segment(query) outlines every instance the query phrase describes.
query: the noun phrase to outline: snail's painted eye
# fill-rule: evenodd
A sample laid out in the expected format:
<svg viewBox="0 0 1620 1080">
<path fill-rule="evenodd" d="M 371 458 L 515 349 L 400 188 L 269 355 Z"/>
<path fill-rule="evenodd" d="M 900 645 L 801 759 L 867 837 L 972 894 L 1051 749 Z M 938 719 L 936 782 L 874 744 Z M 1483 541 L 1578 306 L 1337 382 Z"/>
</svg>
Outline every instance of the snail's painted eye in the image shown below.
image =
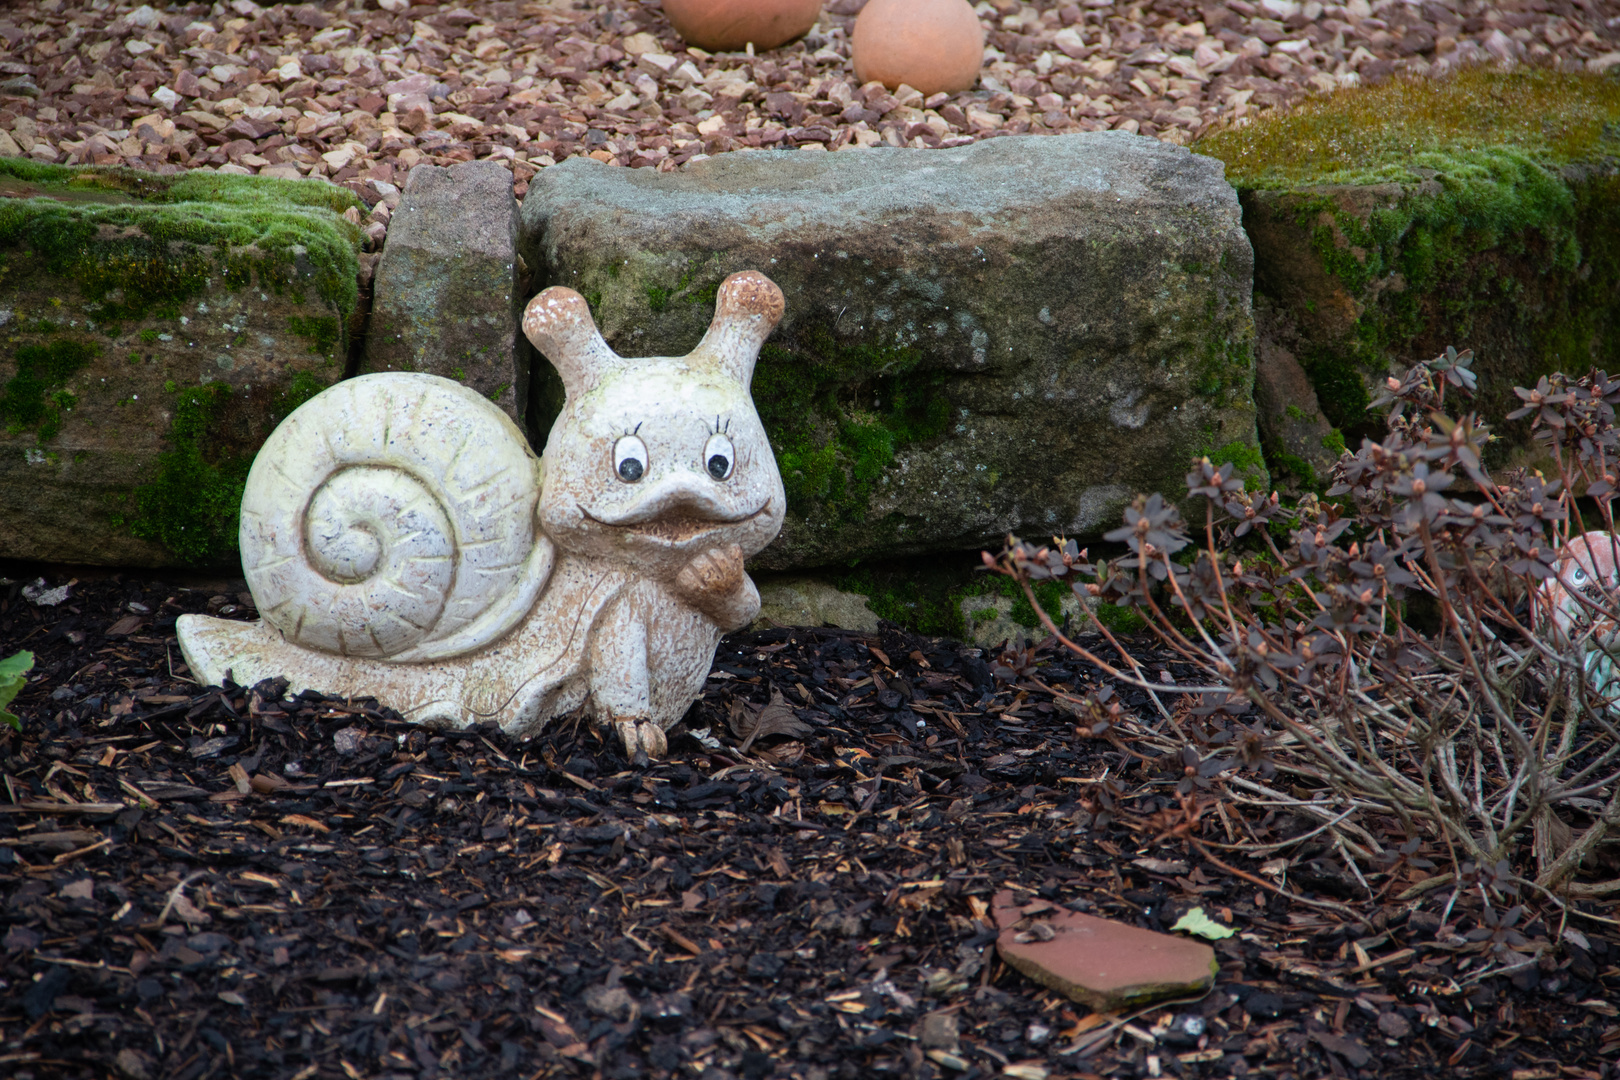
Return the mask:
<svg viewBox="0 0 1620 1080">
<path fill-rule="evenodd" d="M 709 474 L 717 481 L 723 481 L 729 478 L 732 473 L 735 462 L 735 452 L 733 442 L 724 433 L 716 433 L 709 438 L 704 450 L 704 463 Z"/>
<path fill-rule="evenodd" d="M 1572 570 L 1572 582 L 1577 586 L 1582 586 L 1587 583 L 1588 577 L 1584 570 L 1577 566 Z"/>
<path fill-rule="evenodd" d="M 638 482 L 646 474 L 648 466 L 648 451 L 643 441 L 636 435 L 631 434 L 620 437 L 616 442 L 614 448 L 614 471 L 623 482 L 630 483 Z"/>
</svg>

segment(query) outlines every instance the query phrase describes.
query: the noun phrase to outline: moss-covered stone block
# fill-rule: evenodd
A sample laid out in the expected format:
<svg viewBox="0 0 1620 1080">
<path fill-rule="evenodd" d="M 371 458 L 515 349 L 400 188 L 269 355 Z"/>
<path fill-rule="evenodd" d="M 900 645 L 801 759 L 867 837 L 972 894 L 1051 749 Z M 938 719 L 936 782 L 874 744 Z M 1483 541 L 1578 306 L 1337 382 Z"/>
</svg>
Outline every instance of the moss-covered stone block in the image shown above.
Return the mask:
<svg viewBox="0 0 1620 1080">
<path fill-rule="evenodd" d="M 785 291 L 786 316 L 761 352 L 752 388 L 789 493 L 782 537 L 756 560 L 761 569 L 789 569 L 996 545 L 1008 534 L 1094 536 L 1117 524 L 1121 506 L 1141 490 L 1181 494 L 1191 458 L 1223 449 L 1265 473 L 1252 420 L 1251 256 L 1234 195 L 1215 162 L 1124 132 L 1003 140 L 938 151 L 887 149 L 828 154 L 785 151 L 722 155 L 669 175 L 572 160 L 538 174 L 524 199 L 520 243 L 536 289 L 565 284 L 585 295 L 606 338 L 622 355 L 682 355 L 697 343 L 710 320 L 716 285 L 734 270 L 761 269 Z M 533 413 L 544 432 L 547 380 L 537 376 Z"/>
<path fill-rule="evenodd" d="M 0 551 L 9 557 L 108 565 L 223 566 L 234 558 L 240 489 L 253 455 L 280 417 L 344 374 L 357 297 L 359 230 L 340 215 L 357 201 L 348 192 L 325 183 L 197 173 L 160 176 L 122 169 L 59 167 L 0 157 L 0 506 Z"/>
<path fill-rule="evenodd" d="M 1263 350 L 1278 349 L 1304 366 L 1327 422 L 1349 437 L 1382 432 L 1382 423 L 1366 413 L 1374 381 L 1452 346 L 1473 349 L 1481 384 L 1476 409 L 1496 422 L 1517 404 L 1511 390 L 1556 369 L 1574 373 L 1620 360 L 1620 79 L 1526 68 L 1510 72 L 1474 67 L 1442 80 L 1398 81 L 1312 100 L 1289 114 L 1211 136 L 1195 148 L 1222 160 L 1238 190 L 1255 256 L 1256 319 Z M 1295 424 L 1280 402 L 1260 415 L 1269 453 L 1297 455 Z M 1497 461 L 1524 447 L 1524 429 L 1498 424 Z"/>
</svg>

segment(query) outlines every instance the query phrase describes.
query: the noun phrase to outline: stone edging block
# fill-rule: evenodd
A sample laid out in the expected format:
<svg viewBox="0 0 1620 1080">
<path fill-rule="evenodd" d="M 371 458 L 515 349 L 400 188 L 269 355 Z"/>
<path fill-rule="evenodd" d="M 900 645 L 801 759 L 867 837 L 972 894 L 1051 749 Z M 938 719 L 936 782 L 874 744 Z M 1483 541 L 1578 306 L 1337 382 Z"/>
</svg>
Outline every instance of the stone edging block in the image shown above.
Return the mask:
<svg viewBox="0 0 1620 1080">
<path fill-rule="evenodd" d="M 875 149 L 857 153 L 754 152 L 723 155 L 667 175 L 573 159 L 536 175 L 523 202 L 520 253 L 534 272 L 533 290 L 562 283 L 586 295 L 609 342 L 624 355 L 680 355 L 702 336 L 716 284 L 731 271 L 758 267 L 783 286 L 788 313 L 761 355 L 753 391 L 787 483 L 790 513 L 782 537 L 756 561 L 764 570 L 999 544 L 1006 534 L 1094 536 L 1117 523 L 1120 507 L 1139 491 L 1180 492 L 1190 459 L 1205 453 L 1237 460 L 1254 482 L 1265 483 L 1253 412 L 1252 253 L 1220 162 L 1151 140 L 1114 132 L 989 141 L 950 150 Z M 554 401 L 538 367 L 532 429 L 542 429 Z"/>
</svg>

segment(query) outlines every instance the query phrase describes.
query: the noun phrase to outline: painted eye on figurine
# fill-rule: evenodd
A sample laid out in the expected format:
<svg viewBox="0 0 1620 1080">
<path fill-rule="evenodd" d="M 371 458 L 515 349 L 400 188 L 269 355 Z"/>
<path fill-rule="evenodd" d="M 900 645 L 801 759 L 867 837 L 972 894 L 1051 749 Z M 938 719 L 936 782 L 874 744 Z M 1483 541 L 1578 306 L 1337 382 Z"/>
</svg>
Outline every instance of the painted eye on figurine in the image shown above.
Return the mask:
<svg viewBox="0 0 1620 1080">
<path fill-rule="evenodd" d="M 1577 566 L 1572 570 L 1571 576 L 1573 584 L 1577 586 L 1583 586 L 1588 582 L 1588 577 L 1584 570 Z"/>
<path fill-rule="evenodd" d="M 648 451 L 643 441 L 635 433 L 621 436 L 616 442 L 614 448 L 614 471 L 623 482 L 635 483 L 641 480 L 648 470 Z"/>
<path fill-rule="evenodd" d="M 723 481 L 729 478 L 733 471 L 735 460 L 734 445 L 727 435 L 717 432 L 709 438 L 704 450 L 704 460 L 707 471 L 717 481 Z"/>
</svg>

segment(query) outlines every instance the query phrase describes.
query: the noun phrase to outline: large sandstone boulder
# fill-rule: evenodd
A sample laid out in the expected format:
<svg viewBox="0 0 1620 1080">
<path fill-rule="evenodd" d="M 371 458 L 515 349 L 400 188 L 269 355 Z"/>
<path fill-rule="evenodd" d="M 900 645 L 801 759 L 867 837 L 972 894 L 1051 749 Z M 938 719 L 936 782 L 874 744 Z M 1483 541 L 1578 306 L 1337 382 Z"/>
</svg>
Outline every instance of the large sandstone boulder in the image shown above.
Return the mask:
<svg viewBox="0 0 1620 1080">
<path fill-rule="evenodd" d="M 752 388 L 788 486 L 790 512 L 781 538 L 757 560 L 763 568 L 792 568 L 999 543 L 1006 534 L 1094 536 L 1117 523 L 1120 506 L 1141 490 L 1180 494 L 1189 460 L 1200 453 L 1233 457 L 1263 480 L 1254 426 L 1250 248 L 1219 162 L 1124 132 L 997 140 L 947 150 L 880 149 L 828 154 L 788 151 L 729 154 L 668 175 L 574 159 L 537 174 L 523 203 L 521 253 L 534 275 L 533 290 L 562 283 L 586 295 L 609 343 L 624 355 L 680 355 L 697 343 L 709 319 L 715 287 L 732 271 L 754 267 L 769 274 L 787 295 L 786 317 L 762 353 Z M 556 398 L 542 375 L 533 394 L 538 422 Z"/>
<path fill-rule="evenodd" d="M 520 424 L 527 399 L 530 351 L 517 332 L 517 209 L 510 172 L 495 162 L 473 161 L 443 167 L 423 164 L 412 169 L 389 225 L 385 247 L 377 267 L 364 366 L 367 371 L 402 370 L 428 373 L 454 379 L 488 397 Z"/>
<path fill-rule="evenodd" d="M 340 215 L 357 202 L 350 193 L 322 181 L 293 181 L 199 173 L 163 177 L 129 170 L 46 166 L 19 159 L 0 159 L 0 462 L 0 552 L 8 557 L 108 565 L 187 566 L 227 564 L 234 556 L 241 485 L 255 450 L 282 415 L 342 376 L 357 300 L 358 228 Z"/>
</svg>

